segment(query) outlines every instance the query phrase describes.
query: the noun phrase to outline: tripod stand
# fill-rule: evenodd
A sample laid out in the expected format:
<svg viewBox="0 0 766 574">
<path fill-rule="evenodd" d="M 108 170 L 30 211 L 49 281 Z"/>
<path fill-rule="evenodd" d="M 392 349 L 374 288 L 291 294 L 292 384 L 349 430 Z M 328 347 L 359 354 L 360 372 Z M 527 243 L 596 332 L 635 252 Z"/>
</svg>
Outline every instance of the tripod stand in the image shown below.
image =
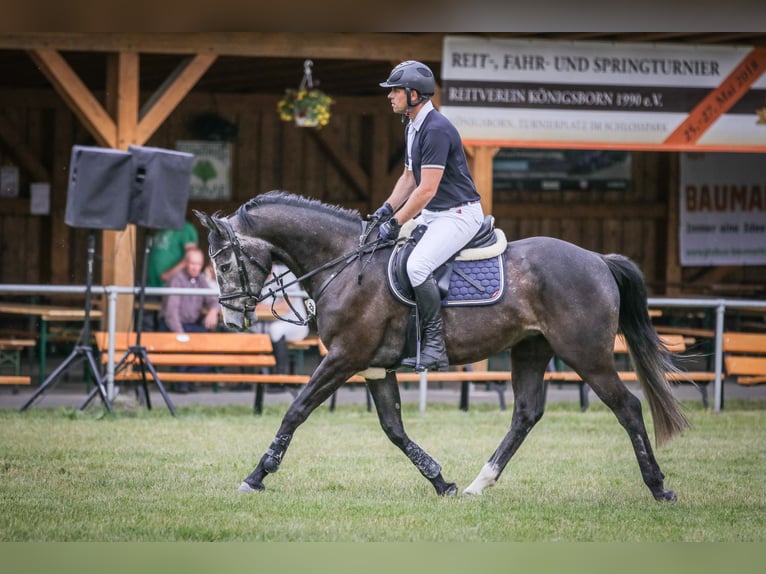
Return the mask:
<svg viewBox="0 0 766 574">
<path fill-rule="evenodd" d="M 172 415 L 176 416 L 175 408 L 162 383 L 156 369 L 149 358 L 145 347 L 141 345 L 141 338 L 145 307 L 145 290 L 147 279 L 147 272 L 148 262 L 151 245 L 151 237 L 148 232 L 145 236 L 144 254 L 139 294 L 138 316 L 136 322 L 136 337 L 135 344 L 129 347 L 114 369 L 115 375 L 123 369 L 131 365 L 140 369 L 141 377 L 141 386 L 143 393 L 143 399 L 146 403 L 147 408 L 151 410 L 151 402 L 147 382 L 147 368 L 151 375 Z M 95 389 L 89 395 L 81 408 L 85 407 L 95 396 Z"/>
<path fill-rule="evenodd" d="M 90 400 L 81 406 L 79 410 L 83 410 L 93 397 L 98 394 L 110 414 L 114 414 L 101 377 L 90 340 L 90 315 L 92 304 L 92 296 L 93 264 L 95 253 L 95 230 L 89 229 L 88 236 L 87 270 L 84 323 L 79 341 L 70 355 L 59 365 L 20 409 L 20 413 L 24 411 L 30 406 L 44 393 L 55 385 L 60 375 L 79 360 L 86 360 L 95 383 L 94 387 L 89 396 Z"/>
</svg>

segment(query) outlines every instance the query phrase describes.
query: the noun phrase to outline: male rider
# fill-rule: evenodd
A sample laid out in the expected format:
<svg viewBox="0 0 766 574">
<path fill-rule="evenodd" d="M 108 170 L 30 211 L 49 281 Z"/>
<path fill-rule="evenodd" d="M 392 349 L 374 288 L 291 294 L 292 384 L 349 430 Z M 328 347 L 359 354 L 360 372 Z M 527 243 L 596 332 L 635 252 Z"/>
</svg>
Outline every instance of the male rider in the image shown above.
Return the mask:
<svg viewBox="0 0 766 574">
<path fill-rule="evenodd" d="M 420 364 L 414 356 L 403 360 L 402 365 L 421 370 L 446 370 L 448 366 L 441 314 L 441 296 L 432 272 L 464 247 L 478 231 L 484 218 L 479 196 L 470 173 L 459 133 L 452 123 L 435 109 L 430 99 L 435 91 L 435 79 L 429 67 L 419 61 L 405 61 L 395 67 L 381 87 L 390 88 L 388 95 L 394 113 L 405 115 L 408 119 L 405 134 L 407 144 L 404 170 L 388 199 L 374 214 L 381 222 L 379 238 L 396 239 L 400 226 L 412 219 L 427 226 L 425 233 L 414 248 L 407 263 L 407 272 L 414 291 L 423 333 L 423 344 L 420 351 Z"/>
</svg>

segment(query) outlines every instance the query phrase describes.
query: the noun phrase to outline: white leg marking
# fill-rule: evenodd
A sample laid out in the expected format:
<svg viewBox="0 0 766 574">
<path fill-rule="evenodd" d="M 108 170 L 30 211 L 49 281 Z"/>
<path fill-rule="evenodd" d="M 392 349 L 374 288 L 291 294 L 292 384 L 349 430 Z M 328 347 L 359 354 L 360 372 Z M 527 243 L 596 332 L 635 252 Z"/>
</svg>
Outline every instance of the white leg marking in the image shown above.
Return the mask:
<svg viewBox="0 0 766 574">
<path fill-rule="evenodd" d="M 495 485 L 498 474 L 498 469 L 494 464 L 486 463 L 478 475 L 474 480 L 463 492 L 464 494 L 471 495 L 481 495 L 485 488 Z"/>
</svg>

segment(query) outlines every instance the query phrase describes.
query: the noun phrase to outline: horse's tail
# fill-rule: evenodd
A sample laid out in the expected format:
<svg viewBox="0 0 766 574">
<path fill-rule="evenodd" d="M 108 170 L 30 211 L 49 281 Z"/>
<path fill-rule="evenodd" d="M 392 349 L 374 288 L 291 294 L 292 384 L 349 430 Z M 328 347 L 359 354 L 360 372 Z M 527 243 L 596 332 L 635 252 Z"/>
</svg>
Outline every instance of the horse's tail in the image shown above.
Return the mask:
<svg viewBox="0 0 766 574">
<path fill-rule="evenodd" d="M 680 371 L 672 362 L 672 355 L 653 327 L 648 313 L 646 288 L 641 270 L 629 259 L 621 255 L 610 254 L 602 256 L 618 284 L 620 295 L 619 330 L 625 338 L 640 384 L 649 403 L 653 418 L 656 442 L 659 447 L 669 441 L 676 434 L 690 426 L 671 390 L 666 373 Z"/>
</svg>

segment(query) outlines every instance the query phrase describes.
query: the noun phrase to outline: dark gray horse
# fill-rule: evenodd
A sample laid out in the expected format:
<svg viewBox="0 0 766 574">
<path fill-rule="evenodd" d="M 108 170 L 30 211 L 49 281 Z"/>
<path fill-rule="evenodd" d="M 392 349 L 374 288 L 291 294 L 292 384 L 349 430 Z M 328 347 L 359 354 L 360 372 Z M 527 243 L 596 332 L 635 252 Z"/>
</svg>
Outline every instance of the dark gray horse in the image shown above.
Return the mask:
<svg viewBox="0 0 766 574">
<path fill-rule="evenodd" d="M 502 300 L 491 306 L 445 308 L 443 312 L 448 355 L 451 364 L 467 364 L 510 349 L 514 400 L 511 428 L 465 493 L 477 495 L 495 483 L 533 426 L 542 418 L 545 404 L 544 372 L 551 358 L 556 354 L 581 376 L 615 415 L 630 437 L 644 482 L 657 500 L 675 500 L 674 491 L 664 489 L 664 477 L 654 456 L 644 423 L 640 401 L 621 383 L 614 364 L 613 345 L 618 330 L 624 334 L 654 420 L 656 440 L 660 445 L 688 426 L 664 374 L 672 369 L 671 357 L 650 323 L 643 277 L 634 263 L 621 255 L 600 255 L 555 238 L 535 237 L 509 243 L 505 255 L 507 290 Z M 455 495 L 458 487 L 442 477 L 440 465 L 407 436 L 401 419 L 399 391 L 395 371 L 403 355 L 409 309 L 392 298 L 386 283 L 386 261 L 392 249 L 364 239 L 360 214 L 284 192 L 268 192 L 242 205 L 236 214 L 223 218 L 195 212 L 209 231 L 209 244 L 220 290 L 224 322 L 229 328 L 244 329 L 275 258 L 286 264 L 315 302 L 318 332 L 328 351 L 302 392 L 289 407 L 274 440 L 239 490 L 246 492 L 264 490 L 264 476 L 277 471 L 296 429 L 352 375 L 364 372 L 383 430 L 442 495 Z M 373 379 L 369 368 L 385 368 L 385 378 Z"/>
</svg>

